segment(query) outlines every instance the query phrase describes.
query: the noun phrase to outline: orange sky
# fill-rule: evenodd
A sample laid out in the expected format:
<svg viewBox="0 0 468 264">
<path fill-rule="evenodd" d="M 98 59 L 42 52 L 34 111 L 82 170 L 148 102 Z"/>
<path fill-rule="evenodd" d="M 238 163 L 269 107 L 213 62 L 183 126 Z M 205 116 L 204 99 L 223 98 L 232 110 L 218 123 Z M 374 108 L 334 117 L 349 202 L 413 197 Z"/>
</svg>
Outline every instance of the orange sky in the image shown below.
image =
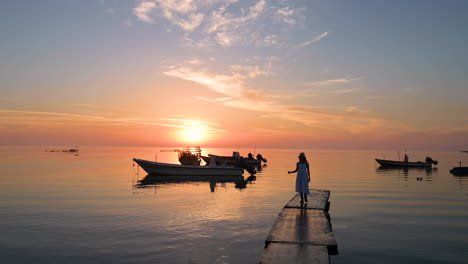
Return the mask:
<svg viewBox="0 0 468 264">
<path fill-rule="evenodd" d="M 121 2 L 89 1 L 26 4 L 9 2 L 0 17 L 0 31 L 6 36 L 0 44 L 0 145 L 45 145 L 177 146 L 191 144 L 214 147 L 262 147 L 358 149 L 426 149 L 457 150 L 468 149 L 468 92 L 466 80 L 467 56 L 465 44 L 468 28 L 464 27 L 466 15 L 459 3 L 446 3 L 442 11 L 438 5 L 401 2 L 369 2 L 360 5 L 347 1 L 330 2 L 296 1 L 174 1 L 142 0 Z M 64 10 L 74 10 L 65 15 Z"/>
<path fill-rule="evenodd" d="M 373 120 L 367 117 L 351 117 L 367 124 L 353 123 L 348 127 L 335 130 L 337 125 L 330 121 L 332 128 L 322 127 L 309 127 L 290 120 L 278 119 L 273 122 L 256 122 L 256 118 L 249 118 L 246 114 L 237 116 L 232 114 L 225 120 L 215 119 L 204 121 L 200 119 L 127 118 L 93 115 L 78 115 L 59 113 L 23 111 L 0 111 L 0 118 L 2 126 L 2 135 L 0 143 L 4 145 L 41 145 L 45 146 L 62 145 L 157 146 L 169 146 L 200 145 L 208 147 L 251 147 L 320 148 L 392 149 L 399 146 L 418 149 L 445 149 L 456 148 L 459 140 L 463 140 L 465 135 L 456 131 L 425 133 L 410 130 L 396 125 L 392 127 L 378 120 Z"/>
</svg>

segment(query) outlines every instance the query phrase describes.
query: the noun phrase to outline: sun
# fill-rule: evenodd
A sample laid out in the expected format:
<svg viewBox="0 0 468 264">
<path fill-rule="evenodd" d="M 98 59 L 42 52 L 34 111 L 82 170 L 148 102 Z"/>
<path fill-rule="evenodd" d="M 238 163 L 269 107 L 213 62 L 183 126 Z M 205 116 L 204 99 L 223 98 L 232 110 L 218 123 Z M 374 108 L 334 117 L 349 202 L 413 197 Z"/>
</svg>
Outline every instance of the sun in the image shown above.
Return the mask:
<svg viewBox="0 0 468 264">
<path fill-rule="evenodd" d="M 209 125 L 210 123 L 202 121 L 192 120 L 183 120 L 181 127 L 175 131 L 175 136 L 178 142 L 183 144 L 192 145 L 198 145 L 204 143 L 208 140 L 211 140 L 213 135 L 212 130 Z"/>
<path fill-rule="evenodd" d="M 183 131 L 183 135 L 184 141 L 186 141 L 188 143 L 198 143 L 204 140 L 204 133 L 200 129 L 188 128 L 190 129 L 186 129 Z"/>
</svg>

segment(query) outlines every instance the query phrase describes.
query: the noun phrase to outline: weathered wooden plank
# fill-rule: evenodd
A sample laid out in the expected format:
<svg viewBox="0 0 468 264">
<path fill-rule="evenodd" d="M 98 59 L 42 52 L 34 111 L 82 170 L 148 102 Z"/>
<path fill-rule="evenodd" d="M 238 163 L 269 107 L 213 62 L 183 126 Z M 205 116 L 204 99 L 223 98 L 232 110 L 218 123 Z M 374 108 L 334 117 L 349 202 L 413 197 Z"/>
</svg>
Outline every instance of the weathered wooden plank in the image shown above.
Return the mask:
<svg viewBox="0 0 468 264">
<path fill-rule="evenodd" d="M 300 200 L 300 196 L 301 195 L 297 194 L 286 204 L 285 208 L 299 208 L 316 209 L 328 211 L 327 208 L 328 208 L 327 204 L 330 196 L 330 191 L 326 190 L 324 190 L 310 189 L 310 194 L 308 194 L 308 203 L 301 205 Z"/>
<path fill-rule="evenodd" d="M 329 254 L 337 254 L 337 243 L 328 219 L 328 214 L 322 210 L 315 210 L 291 208 L 285 208 L 280 213 L 278 217 L 266 239 L 265 244 L 267 246 L 272 242 L 304 244 L 324 245 L 327 246 Z"/>
<path fill-rule="evenodd" d="M 326 246 L 319 245 L 303 244 L 272 243 L 271 243 L 265 251 L 260 259 L 259 264 L 287 264 L 292 263 L 301 264 L 305 263 L 312 264 L 326 264 L 330 263 L 330 261 Z"/>
</svg>

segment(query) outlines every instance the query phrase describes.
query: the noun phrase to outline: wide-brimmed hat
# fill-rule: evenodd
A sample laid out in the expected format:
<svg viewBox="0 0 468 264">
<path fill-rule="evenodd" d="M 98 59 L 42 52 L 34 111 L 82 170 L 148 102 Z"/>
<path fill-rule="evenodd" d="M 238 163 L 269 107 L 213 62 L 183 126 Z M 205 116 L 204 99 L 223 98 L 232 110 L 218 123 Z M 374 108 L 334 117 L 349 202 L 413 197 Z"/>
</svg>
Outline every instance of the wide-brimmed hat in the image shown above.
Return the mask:
<svg viewBox="0 0 468 264">
<path fill-rule="evenodd" d="M 303 152 L 301 152 L 298 157 L 304 157 L 305 159 L 305 153 Z"/>
</svg>

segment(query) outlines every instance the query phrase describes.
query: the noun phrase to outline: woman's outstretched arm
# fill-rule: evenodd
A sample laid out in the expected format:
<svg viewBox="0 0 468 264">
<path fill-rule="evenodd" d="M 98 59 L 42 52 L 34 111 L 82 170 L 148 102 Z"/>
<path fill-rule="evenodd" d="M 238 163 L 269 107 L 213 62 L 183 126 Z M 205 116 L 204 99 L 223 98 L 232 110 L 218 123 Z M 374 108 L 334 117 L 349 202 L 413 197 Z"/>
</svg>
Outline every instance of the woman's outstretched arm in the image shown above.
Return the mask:
<svg viewBox="0 0 468 264">
<path fill-rule="evenodd" d="M 288 174 L 297 172 L 298 170 L 298 162 L 296 165 L 296 169 L 293 171 L 288 171 Z"/>
<path fill-rule="evenodd" d="M 310 170 L 309 163 L 307 163 L 307 168 L 308 180 L 310 183 Z"/>
</svg>

